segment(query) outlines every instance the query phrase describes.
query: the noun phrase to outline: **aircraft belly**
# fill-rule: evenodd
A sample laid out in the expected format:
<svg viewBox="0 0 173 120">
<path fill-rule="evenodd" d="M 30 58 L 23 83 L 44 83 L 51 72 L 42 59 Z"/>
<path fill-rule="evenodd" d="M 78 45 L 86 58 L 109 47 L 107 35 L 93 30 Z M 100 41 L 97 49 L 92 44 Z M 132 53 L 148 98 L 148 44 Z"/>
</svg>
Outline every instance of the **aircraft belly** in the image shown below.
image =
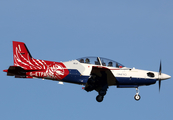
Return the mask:
<svg viewBox="0 0 173 120">
<path fill-rule="evenodd" d="M 157 80 L 156 79 L 142 78 L 134 78 L 130 77 L 132 78 L 128 77 L 116 77 L 117 81 L 117 85 L 136 85 L 140 86 L 143 85 L 147 85 L 154 84 Z"/>
</svg>

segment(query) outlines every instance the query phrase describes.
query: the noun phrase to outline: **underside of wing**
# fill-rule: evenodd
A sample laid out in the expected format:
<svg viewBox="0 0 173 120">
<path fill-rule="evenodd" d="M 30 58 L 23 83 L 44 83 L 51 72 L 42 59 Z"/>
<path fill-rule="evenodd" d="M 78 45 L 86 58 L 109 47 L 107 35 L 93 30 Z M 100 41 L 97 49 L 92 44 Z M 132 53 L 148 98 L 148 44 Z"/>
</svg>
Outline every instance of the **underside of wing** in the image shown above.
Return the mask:
<svg viewBox="0 0 173 120">
<path fill-rule="evenodd" d="M 88 92 L 94 90 L 99 91 L 97 92 L 102 91 L 106 92 L 108 88 L 108 86 L 115 85 L 116 85 L 117 82 L 115 81 L 117 81 L 113 74 L 109 69 L 102 67 L 95 67 L 95 65 L 92 69 L 91 74 L 90 72 L 90 77 L 87 82 L 85 88 L 86 91 Z"/>
<path fill-rule="evenodd" d="M 106 83 L 107 81 L 108 86 L 115 85 L 116 85 L 117 82 L 115 81 L 117 81 L 115 77 L 111 71 L 109 71 L 111 70 L 103 67 L 101 67 L 93 66 L 91 73 L 91 75 L 94 75 L 99 76 L 102 80 L 103 78 Z"/>
</svg>

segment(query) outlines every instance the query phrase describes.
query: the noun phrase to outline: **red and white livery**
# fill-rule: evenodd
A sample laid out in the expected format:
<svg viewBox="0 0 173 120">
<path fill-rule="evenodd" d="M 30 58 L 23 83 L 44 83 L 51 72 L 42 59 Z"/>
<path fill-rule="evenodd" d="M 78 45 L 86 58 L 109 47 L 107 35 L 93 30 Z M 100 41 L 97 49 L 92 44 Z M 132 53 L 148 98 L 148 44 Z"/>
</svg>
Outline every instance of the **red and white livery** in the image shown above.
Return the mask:
<svg viewBox="0 0 173 120">
<path fill-rule="evenodd" d="M 168 75 L 161 72 L 161 62 L 159 72 L 155 72 L 146 70 L 141 70 L 133 68 L 128 68 L 121 64 L 115 61 L 108 59 L 100 57 L 85 57 L 70 61 L 66 62 L 58 62 L 35 59 L 34 59 L 31 55 L 25 44 L 23 42 L 19 42 L 13 41 L 13 51 L 14 65 L 9 67 L 6 71 L 5 69 L 4 72 L 7 72 L 7 76 L 14 76 L 17 78 L 37 78 L 48 79 L 56 81 L 73 83 L 76 84 L 85 85 L 84 89 L 88 92 L 91 91 L 95 90 L 98 92 L 98 96 L 96 97 L 96 101 L 101 102 L 106 94 L 107 90 L 109 86 L 117 86 L 117 88 L 136 88 L 135 100 L 139 100 L 141 97 L 140 98 L 138 87 L 148 85 L 155 84 L 157 80 L 158 82 L 159 80 L 159 90 L 161 85 L 161 80 L 165 80 L 170 78 L 171 76 Z"/>
</svg>

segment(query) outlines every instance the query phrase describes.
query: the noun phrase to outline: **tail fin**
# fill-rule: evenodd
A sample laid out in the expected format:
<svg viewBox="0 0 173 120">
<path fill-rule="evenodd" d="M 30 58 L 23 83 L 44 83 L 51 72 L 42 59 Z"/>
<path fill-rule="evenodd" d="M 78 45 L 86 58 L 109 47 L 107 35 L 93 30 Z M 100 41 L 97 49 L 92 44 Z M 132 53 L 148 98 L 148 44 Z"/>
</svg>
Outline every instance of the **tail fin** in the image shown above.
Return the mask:
<svg viewBox="0 0 173 120">
<path fill-rule="evenodd" d="M 32 57 L 25 44 L 26 43 L 21 42 L 13 41 L 13 52 L 14 66 L 19 66 L 23 68 L 27 68 L 31 62 L 32 61 Z"/>
</svg>

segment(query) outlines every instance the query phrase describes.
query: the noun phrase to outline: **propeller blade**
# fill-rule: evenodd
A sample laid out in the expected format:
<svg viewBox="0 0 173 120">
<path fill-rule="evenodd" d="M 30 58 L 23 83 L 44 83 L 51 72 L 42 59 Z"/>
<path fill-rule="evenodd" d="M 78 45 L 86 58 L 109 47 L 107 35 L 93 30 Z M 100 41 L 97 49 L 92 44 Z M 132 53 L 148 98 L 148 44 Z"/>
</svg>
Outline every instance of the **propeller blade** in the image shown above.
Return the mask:
<svg viewBox="0 0 173 120">
<path fill-rule="evenodd" d="M 160 62 L 160 66 L 159 71 L 159 75 L 161 75 L 161 68 L 162 70 L 161 65 L 161 60 Z"/>
<path fill-rule="evenodd" d="M 162 68 L 161 64 L 161 60 L 160 62 L 159 75 L 158 77 L 159 81 L 159 91 L 160 93 L 161 83 L 161 77 L 160 79 L 161 75 Z"/>
<path fill-rule="evenodd" d="M 159 80 L 159 91 L 160 93 L 161 81 L 161 80 Z"/>
</svg>

